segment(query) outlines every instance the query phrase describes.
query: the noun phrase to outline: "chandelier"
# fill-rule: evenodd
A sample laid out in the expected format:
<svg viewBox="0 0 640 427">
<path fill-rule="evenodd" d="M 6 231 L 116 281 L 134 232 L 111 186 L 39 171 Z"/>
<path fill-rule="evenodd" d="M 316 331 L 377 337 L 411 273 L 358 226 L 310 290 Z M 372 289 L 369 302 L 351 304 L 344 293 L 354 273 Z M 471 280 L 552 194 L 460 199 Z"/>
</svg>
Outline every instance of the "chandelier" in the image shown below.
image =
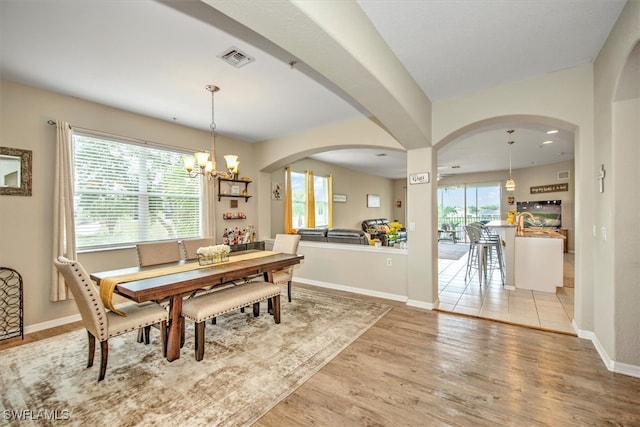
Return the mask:
<svg viewBox="0 0 640 427">
<path fill-rule="evenodd" d="M 509 177 L 505 184 L 505 190 L 511 192 L 515 191 L 515 182 L 512 178 L 511 173 L 511 146 L 515 143 L 513 142 L 515 141 L 511 140 L 507 142 L 509 145 Z M 515 131 L 512 129 L 506 131 L 511 137 L 511 134 Z"/>
<path fill-rule="evenodd" d="M 237 176 L 239 168 L 238 155 L 225 155 L 224 158 L 226 162 L 227 171 L 219 171 L 216 167 L 215 134 L 216 126 L 214 112 L 214 94 L 221 89 L 214 85 L 207 85 L 206 88 L 211 94 L 212 106 L 212 117 L 210 126 L 211 132 L 211 154 L 208 152 L 197 152 L 192 156 L 187 156 L 183 157 L 184 166 L 191 178 L 195 178 L 201 175 L 208 179 L 222 178 L 225 179 L 233 179 Z"/>
</svg>

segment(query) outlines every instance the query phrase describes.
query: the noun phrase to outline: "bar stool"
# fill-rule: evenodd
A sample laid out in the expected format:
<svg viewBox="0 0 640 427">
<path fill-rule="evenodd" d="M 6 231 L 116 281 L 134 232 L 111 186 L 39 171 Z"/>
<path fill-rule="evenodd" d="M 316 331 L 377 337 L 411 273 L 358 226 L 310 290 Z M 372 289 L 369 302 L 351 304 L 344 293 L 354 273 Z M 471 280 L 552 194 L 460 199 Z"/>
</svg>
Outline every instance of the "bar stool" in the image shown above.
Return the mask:
<svg viewBox="0 0 640 427">
<path fill-rule="evenodd" d="M 496 263 L 500 272 L 502 284 L 504 285 L 504 268 L 502 254 L 502 243 L 499 237 L 488 236 L 484 235 L 483 229 L 479 226 L 475 224 L 470 224 L 464 227 L 470 240 L 470 245 L 465 276 L 465 280 L 470 277 L 472 268 L 477 268 L 478 272 L 480 286 L 482 283 L 482 276 L 487 282 L 487 274 L 489 267 L 495 268 Z"/>
</svg>

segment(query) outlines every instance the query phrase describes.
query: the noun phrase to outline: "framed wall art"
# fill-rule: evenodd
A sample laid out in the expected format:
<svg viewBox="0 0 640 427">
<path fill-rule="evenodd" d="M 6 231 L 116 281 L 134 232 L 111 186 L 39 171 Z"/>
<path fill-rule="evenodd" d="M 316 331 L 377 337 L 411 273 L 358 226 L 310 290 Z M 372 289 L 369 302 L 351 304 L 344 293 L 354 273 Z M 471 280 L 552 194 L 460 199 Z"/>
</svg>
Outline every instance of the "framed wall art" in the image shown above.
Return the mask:
<svg viewBox="0 0 640 427">
<path fill-rule="evenodd" d="M 376 194 L 367 194 L 367 207 L 372 208 L 379 208 L 380 206 L 380 196 Z"/>
<path fill-rule="evenodd" d="M 32 151 L 6 147 L 0 147 L 0 195 L 31 196 L 32 192 Z"/>
<path fill-rule="evenodd" d="M 345 194 L 335 194 L 334 192 L 333 197 L 333 202 L 346 203 L 347 201 L 347 195 Z"/>
</svg>

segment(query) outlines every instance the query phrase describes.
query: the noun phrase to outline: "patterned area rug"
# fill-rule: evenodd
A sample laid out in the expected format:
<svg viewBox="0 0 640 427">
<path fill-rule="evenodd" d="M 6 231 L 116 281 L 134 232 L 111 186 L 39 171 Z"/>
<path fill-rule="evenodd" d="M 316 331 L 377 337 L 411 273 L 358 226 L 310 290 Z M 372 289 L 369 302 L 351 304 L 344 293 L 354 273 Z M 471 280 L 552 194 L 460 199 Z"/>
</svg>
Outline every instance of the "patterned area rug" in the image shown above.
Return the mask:
<svg viewBox="0 0 640 427">
<path fill-rule="evenodd" d="M 44 420 L 56 418 L 66 425 L 106 425 L 121 426 L 144 425 L 236 426 L 250 425 L 315 373 L 390 310 L 390 306 L 344 297 L 339 297 L 307 289 L 294 288 L 293 303 L 282 301 L 282 324 L 274 324 L 272 316 L 266 314 L 266 302 L 261 307 L 261 315 L 256 319 L 249 313 L 235 312 L 218 318 L 218 325 L 206 324 L 205 359 L 197 363 L 194 358 L 193 324 L 188 321 L 186 341 L 179 360 L 169 363 L 161 356 L 159 332 L 153 329 L 151 345 L 137 344 L 135 332 L 111 339 L 106 379 L 98 384 L 99 346 L 96 350 L 96 361 L 92 368 L 86 369 L 87 341 L 85 330 L 76 331 L 0 352 L 0 417 L 11 425 L 23 425 L 25 420 L 41 425 Z"/>
<path fill-rule="evenodd" d="M 438 259 L 457 260 L 466 255 L 469 250 L 469 244 L 462 242 L 454 244 L 451 242 L 439 242 L 438 247 Z"/>
</svg>

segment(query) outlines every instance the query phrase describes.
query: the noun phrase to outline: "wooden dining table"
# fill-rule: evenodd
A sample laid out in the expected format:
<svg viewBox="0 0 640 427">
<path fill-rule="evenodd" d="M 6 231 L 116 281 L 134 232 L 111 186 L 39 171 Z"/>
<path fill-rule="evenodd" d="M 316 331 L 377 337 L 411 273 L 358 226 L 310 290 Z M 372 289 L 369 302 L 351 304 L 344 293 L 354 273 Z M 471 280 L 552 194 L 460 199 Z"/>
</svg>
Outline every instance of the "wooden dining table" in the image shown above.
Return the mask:
<svg viewBox="0 0 640 427">
<path fill-rule="evenodd" d="M 266 256 L 240 260 L 234 262 L 233 258 L 238 255 L 258 251 L 244 251 L 230 254 L 230 262 L 205 266 L 192 270 L 146 278 L 117 284 L 115 288 L 115 293 L 139 303 L 169 299 L 170 318 L 167 339 L 167 361 L 179 359 L 180 355 L 182 304 L 184 296 L 190 294 L 196 290 L 239 280 L 257 275 L 263 274 L 265 281 L 272 282 L 272 272 L 298 264 L 304 259 L 304 255 L 279 253 L 273 253 Z M 99 286 L 102 279 L 133 274 L 139 272 L 165 268 L 171 265 L 183 264 L 196 261 L 181 261 L 177 264 L 165 264 L 149 267 L 135 267 L 92 273 L 91 277 Z"/>
</svg>

